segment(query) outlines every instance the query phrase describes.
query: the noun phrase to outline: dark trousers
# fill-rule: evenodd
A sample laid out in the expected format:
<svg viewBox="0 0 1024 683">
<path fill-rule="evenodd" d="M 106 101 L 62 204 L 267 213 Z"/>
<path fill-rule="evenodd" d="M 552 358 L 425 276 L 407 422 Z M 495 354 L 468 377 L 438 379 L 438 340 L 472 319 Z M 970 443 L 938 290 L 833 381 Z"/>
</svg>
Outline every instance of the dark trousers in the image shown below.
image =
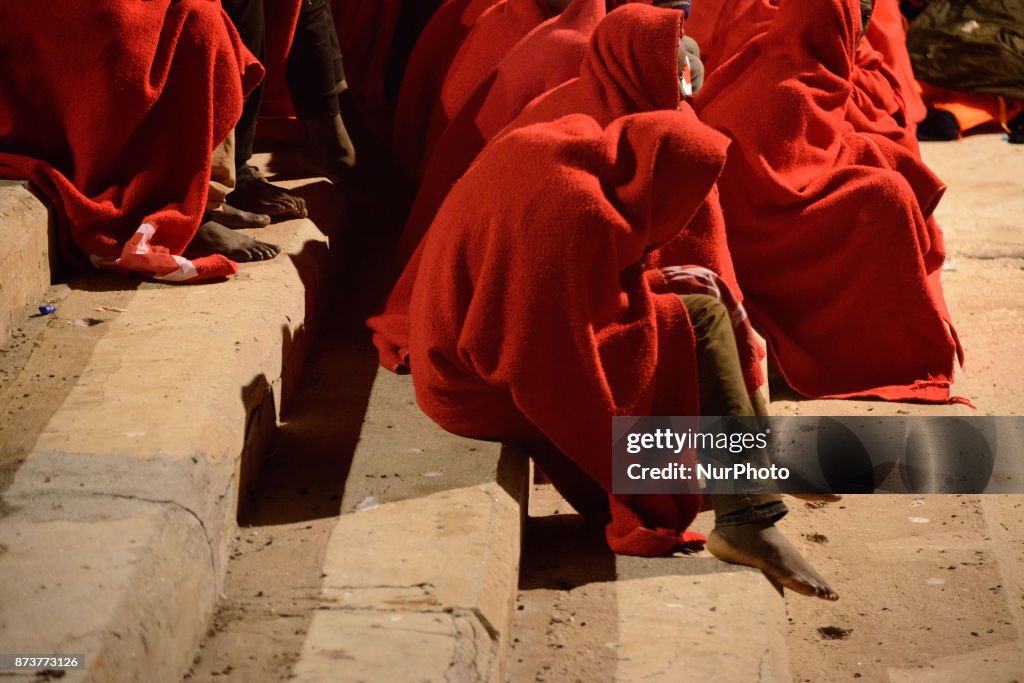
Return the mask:
<svg viewBox="0 0 1024 683">
<path fill-rule="evenodd" d="M 222 0 L 222 6 L 231 19 L 243 43 L 261 62 L 265 62 L 265 21 L 263 0 Z M 246 167 L 252 155 L 256 129 L 256 123 L 262 101 L 264 86 L 262 82 L 246 99 L 238 122 L 235 128 L 235 156 L 236 168 L 240 171 Z"/>
<path fill-rule="evenodd" d="M 329 0 L 303 0 L 285 74 L 294 108 L 299 119 L 331 118 L 339 113 L 338 95 L 344 87 L 344 76 L 341 53 Z M 222 5 L 236 27 L 244 44 L 260 61 L 265 61 L 266 39 L 266 26 L 263 0 L 222 0 Z M 263 89 L 262 83 L 246 100 L 241 117 L 236 125 L 236 164 L 240 170 L 246 165 L 252 155 L 257 119 L 262 101 Z"/>
<path fill-rule="evenodd" d="M 728 309 L 717 299 L 704 295 L 685 295 L 680 297 L 687 309 L 695 334 L 702 415 L 716 416 L 755 416 L 755 409 L 746 389 L 736 349 L 736 344 Z M 771 522 L 777 521 L 788 512 L 780 495 L 758 482 L 736 487 L 743 491 L 728 495 L 711 495 L 711 502 L 716 514 L 716 526 L 729 526 L 766 521 Z M 769 464 L 763 453 L 758 452 L 754 464 L 763 468 Z"/>
<path fill-rule="evenodd" d="M 299 119 L 332 118 L 340 112 L 338 96 L 346 87 L 341 53 L 335 24 L 329 0 L 302 0 L 295 36 L 288 58 L 286 77 L 293 105 Z"/>
<path fill-rule="evenodd" d="M 694 330 L 702 415 L 751 417 L 757 412 L 748 395 L 736 348 L 736 344 L 728 309 L 717 299 L 707 295 L 694 294 L 680 296 L 687 311 Z M 596 522 L 604 523 L 609 520 L 607 493 L 574 463 L 551 444 L 530 443 L 523 445 L 558 490 L 577 511 Z M 716 515 L 716 526 L 724 526 L 777 521 L 788 511 L 779 493 L 757 483 L 750 483 L 741 494 L 712 494 L 709 498 Z M 769 465 L 761 453 L 753 464 L 761 467 Z"/>
</svg>

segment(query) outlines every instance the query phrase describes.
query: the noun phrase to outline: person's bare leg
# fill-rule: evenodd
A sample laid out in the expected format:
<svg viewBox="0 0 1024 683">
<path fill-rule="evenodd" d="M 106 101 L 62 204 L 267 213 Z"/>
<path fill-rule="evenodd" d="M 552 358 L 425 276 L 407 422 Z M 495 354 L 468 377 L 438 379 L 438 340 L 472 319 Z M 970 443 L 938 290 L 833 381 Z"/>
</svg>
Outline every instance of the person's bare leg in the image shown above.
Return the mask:
<svg viewBox="0 0 1024 683">
<path fill-rule="evenodd" d="M 723 561 L 758 568 L 771 580 L 800 594 L 833 601 L 838 599 L 838 595 L 793 545 L 786 539 L 775 525 L 768 520 L 746 524 L 717 527 L 709 535 L 706 547 L 715 557 Z"/>
<path fill-rule="evenodd" d="M 304 199 L 270 183 L 259 170 L 250 165 L 238 170 L 235 189 L 228 196 L 228 200 L 233 207 L 249 212 L 268 215 L 274 218 L 289 219 L 306 217 L 308 213 Z"/>
<path fill-rule="evenodd" d="M 214 221 L 206 221 L 200 225 L 186 252 L 187 255 L 198 255 L 208 253 L 216 253 L 238 262 L 246 262 L 268 260 L 279 254 L 280 248 L 275 245 L 263 242 L 236 232 Z"/>
<path fill-rule="evenodd" d="M 306 157 L 322 170 L 330 174 L 339 175 L 356 165 L 356 151 L 340 113 L 330 118 L 304 120 L 307 133 L 305 151 Z"/>
</svg>

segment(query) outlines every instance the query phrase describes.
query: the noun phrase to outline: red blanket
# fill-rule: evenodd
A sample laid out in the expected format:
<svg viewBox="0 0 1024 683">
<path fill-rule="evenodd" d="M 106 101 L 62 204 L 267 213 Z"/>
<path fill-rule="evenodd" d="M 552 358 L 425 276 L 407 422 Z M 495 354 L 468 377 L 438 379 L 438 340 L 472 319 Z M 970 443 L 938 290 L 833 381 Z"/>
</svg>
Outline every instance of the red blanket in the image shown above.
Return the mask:
<svg viewBox="0 0 1024 683">
<path fill-rule="evenodd" d="M 692 116 L 690 106 L 680 104 L 677 58 L 682 12 L 632 4 L 609 14 L 596 28 L 578 77 L 534 100 L 499 136 L 532 124 L 550 122 L 570 114 L 583 113 L 605 126 L 621 116 L 647 111 L 682 109 Z M 645 263 L 648 268 L 693 264 L 701 265 L 719 274 L 738 301 L 742 300 L 725 237 L 725 225 L 716 190 L 712 189 L 687 229 L 648 256 Z M 413 255 L 391 293 L 385 311 L 371 321 L 382 365 L 397 372 L 407 368 L 409 330 L 408 307 L 420 255 L 418 249 Z M 759 345 L 743 345 L 740 350 L 748 387 L 752 391 L 763 383 L 760 362 L 764 354 Z M 651 277 L 656 286 L 667 287 L 654 272 Z"/>
<path fill-rule="evenodd" d="M 899 0 L 875 0 L 872 16 L 868 26 L 866 36 L 872 47 L 880 53 L 882 61 L 895 78 L 897 83 L 897 89 L 903 100 L 906 110 L 907 122 L 912 130 L 926 116 L 926 108 L 916 81 L 906 44 L 907 36 L 907 21 L 900 11 Z"/>
<path fill-rule="evenodd" d="M 850 77 L 852 92 L 845 116 L 857 132 L 873 136 L 892 167 L 904 173 L 921 200 L 925 215 L 929 215 L 945 187 L 922 163 L 908 104 L 921 98 L 911 77 L 910 86 L 895 73 L 889 64 L 910 66 L 903 35 L 902 44 L 895 39 L 892 12 L 896 0 L 879 0 L 867 34 L 883 42 L 888 54 L 884 54 L 866 37 L 857 43 L 856 56 Z M 767 32 L 778 10 L 778 0 L 733 0 L 697 3 L 686 25 L 687 33 L 700 44 L 704 64 L 708 74 L 742 51 L 745 45 Z M 895 21 L 902 19 L 897 6 Z"/>
<path fill-rule="evenodd" d="M 470 3 L 461 24 L 456 28 L 446 13 L 442 20 L 443 6 L 435 16 L 445 29 L 429 34 L 425 31 L 409 64 L 417 63 L 416 69 L 407 71 L 402 88 L 410 78 L 424 80 L 427 88 L 410 83 L 418 97 L 411 97 L 403 106 L 403 96 L 399 101 L 400 114 L 396 114 L 397 155 L 400 162 L 415 170 L 414 178 L 419 181 L 436 144 L 454 115 L 465 103 L 477 87 L 518 41 L 551 16 L 550 8 L 544 0 L 483 0 L 486 8 Z M 430 60 L 426 68 L 435 71 L 434 78 L 442 78 L 435 90 L 428 79 L 423 79 L 420 61 L 424 56 Z M 466 31 L 459 30 L 468 17 L 470 28 Z M 424 44 L 425 55 L 418 55 L 420 43 Z M 610 3 L 613 8 L 631 0 Z M 398 133 L 399 125 L 407 129 L 409 133 Z M 443 41 L 443 47 L 434 46 L 435 41 Z M 426 115 L 425 131 L 421 120 Z M 639 0 L 649 4 L 650 0 Z"/>
<path fill-rule="evenodd" d="M 448 197 L 424 243 L 411 304 L 411 359 L 417 398 L 423 411 L 447 430 L 474 438 L 517 440 L 548 439 L 605 492 L 611 489 L 611 416 L 618 415 L 699 414 L 693 332 L 678 296 L 651 292 L 641 266 L 646 247 L 668 241 L 688 223 L 712 187 L 725 157 L 725 140 L 698 122 L 691 112 L 666 111 L 623 118 L 604 130 L 589 117 L 577 116 L 516 131 L 489 146 Z M 664 555 L 692 538 L 682 534 L 699 509 L 700 496 L 615 498 L 607 542 L 618 553 Z"/>
<path fill-rule="evenodd" d="M 500 0 L 446 0 L 428 22 L 418 40 L 405 69 L 395 113 L 392 148 L 396 163 L 410 179 L 419 178 L 431 113 L 438 99 L 445 76 L 468 33 L 483 12 Z"/>
<path fill-rule="evenodd" d="M 551 12 L 544 0 L 501 0 L 481 14 L 467 35 L 447 70 L 437 99 L 425 113 L 429 118 L 421 163 L 421 172 L 431 158 L 437 142 L 452 118 L 501 60 L 519 41 L 551 16 Z"/>
<path fill-rule="evenodd" d="M 710 74 L 695 105 L 702 120 L 733 138 L 729 160 L 719 183 L 732 252 L 751 316 L 767 337 L 776 365 L 793 388 L 807 396 L 869 396 L 892 400 L 948 401 L 957 346 L 938 279 L 942 262 L 941 236 L 925 221 L 934 204 L 917 193 L 873 137 L 857 133 L 846 119 L 860 23 L 858 0 L 831 0 L 811 5 L 784 0 L 768 30 Z"/>
<path fill-rule="evenodd" d="M 264 2 L 264 10 L 266 30 L 264 64 L 266 68 L 266 78 L 260 112 L 261 117 L 293 117 L 294 113 L 285 76 L 288 57 L 295 34 L 302 0 L 281 0 L 277 2 Z"/>
<path fill-rule="evenodd" d="M 689 104 L 680 103 L 677 56 L 683 17 L 681 11 L 655 8 L 638 3 L 628 4 L 610 13 L 595 31 L 591 46 L 582 64 L 580 76 L 552 90 L 534 101 L 507 127 L 506 132 L 539 122 L 551 121 L 570 113 L 585 113 L 604 125 L 621 116 L 639 112 L 682 108 L 689 109 Z M 713 189 L 686 231 L 647 257 L 646 264 L 651 269 L 692 263 L 701 264 L 720 275 L 738 301 L 743 300 L 725 238 L 726 227 L 717 189 Z M 760 364 L 764 351 L 757 344 L 740 348 L 748 386 L 752 391 L 764 382 Z"/>
<path fill-rule="evenodd" d="M 675 10 L 660 9 L 641 4 L 628 4 L 607 15 L 594 32 L 590 47 L 582 62 L 579 76 L 554 89 L 532 102 L 508 127 L 509 131 L 540 122 L 547 122 L 572 113 L 585 113 L 604 125 L 621 116 L 639 112 L 678 108 L 680 104 L 677 58 L 678 45 L 682 32 L 682 13 Z"/>
<path fill-rule="evenodd" d="M 236 273 L 236 265 L 220 255 L 189 261 L 180 256 L 194 235 L 204 210 L 209 186 L 211 150 L 227 136 L 241 112 L 243 94 L 258 82 L 263 70 L 242 45 L 219 3 L 208 0 L 155 0 L 138 4 L 108 0 L 84 3 L 66 0 L 43 3 L 0 2 L 0 36 L 6 67 L 0 70 L 0 177 L 29 179 L 53 201 L 62 226 L 94 264 L 172 281 L 193 281 Z"/>
<path fill-rule="evenodd" d="M 926 217 L 933 222 L 931 215 L 945 190 L 945 185 L 922 161 L 914 125 L 908 122 L 908 114 L 899 80 L 885 64 L 881 55 L 865 37 L 858 44 L 851 76 L 851 97 L 845 117 L 855 131 L 871 139 L 885 157 L 889 166 L 902 174 L 910 184 Z M 942 250 L 942 236 L 937 227 L 932 225 L 931 229 L 937 250 Z"/>
<path fill-rule="evenodd" d="M 740 51 L 746 43 L 766 32 L 777 10 L 779 0 L 696 0 L 691 7 L 690 15 L 686 22 L 686 31 L 699 45 L 706 78 L 717 68 Z"/>
<path fill-rule="evenodd" d="M 439 140 L 428 164 L 399 247 L 399 258 L 404 262 L 409 259 L 447 194 L 486 143 L 517 116 L 532 99 L 578 75 L 587 44 L 596 26 L 605 15 L 605 0 L 575 0 L 564 12 L 546 21 L 519 42 L 479 85 L 452 119 Z"/>
<path fill-rule="evenodd" d="M 333 0 L 333 8 L 341 50 L 346 68 L 346 79 L 353 95 L 357 97 L 363 110 L 369 115 L 386 118 L 387 107 L 385 89 L 387 71 L 401 7 L 401 0 Z"/>
</svg>

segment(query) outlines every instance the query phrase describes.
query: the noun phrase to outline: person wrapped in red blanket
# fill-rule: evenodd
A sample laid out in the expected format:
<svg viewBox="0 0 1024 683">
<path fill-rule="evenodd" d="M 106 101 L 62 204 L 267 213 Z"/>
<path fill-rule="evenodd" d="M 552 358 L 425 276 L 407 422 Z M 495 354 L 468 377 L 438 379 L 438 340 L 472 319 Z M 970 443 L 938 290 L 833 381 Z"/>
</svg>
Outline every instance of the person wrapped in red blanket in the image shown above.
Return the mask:
<svg viewBox="0 0 1024 683">
<path fill-rule="evenodd" d="M 619 554 L 663 555 L 703 539 L 686 530 L 701 507 L 699 494 L 611 496 L 611 417 L 615 415 L 697 415 L 703 408 L 753 414 L 739 370 L 739 360 L 729 324 L 723 325 L 734 388 L 726 392 L 739 398 L 736 408 L 702 406 L 706 387 L 721 375 L 706 377 L 698 348 L 707 337 L 705 305 L 724 307 L 710 296 L 697 303 L 651 289 L 643 265 L 645 253 L 684 230 L 715 182 L 725 157 L 726 139 L 700 124 L 689 109 L 625 116 L 604 129 L 589 117 L 578 115 L 516 130 L 489 146 L 448 197 L 424 242 L 411 303 L 410 355 L 417 401 L 425 413 L 445 429 L 468 437 L 550 444 L 551 448 L 530 448 L 565 496 L 587 514 L 604 522 L 608 545 Z M 786 511 L 780 497 L 768 494 L 737 502 L 738 496 L 712 496 L 717 522 L 707 547 L 722 559 L 761 567 L 773 579 L 802 593 L 835 600 L 835 594 L 772 525 Z M 593 490 L 603 491 L 603 511 L 593 497 Z"/>
<path fill-rule="evenodd" d="M 531 124 L 551 121 L 570 114 L 583 113 L 605 126 L 619 117 L 644 111 L 690 109 L 689 105 L 680 101 L 680 68 L 682 12 L 631 4 L 608 14 L 595 30 L 579 76 L 537 98 L 499 135 L 503 135 Z M 675 285 L 664 277 L 660 268 L 696 263 L 704 265 L 718 276 L 739 306 L 742 301 L 726 242 L 724 221 L 718 201 L 717 189 L 713 187 L 701 204 L 689 227 L 665 245 L 648 254 L 645 260 L 652 282 L 662 289 L 672 289 Z M 407 370 L 409 327 L 408 307 L 420 255 L 418 249 L 408 262 L 389 296 L 384 312 L 370 320 L 382 365 L 398 373 Z M 764 354 L 745 318 L 737 329 L 745 377 L 751 394 L 764 383 L 760 363 Z"/>
<path fill-rule="evenodd" d="M 922 165 L 916 178 L 896 169 L 881 137 L 857 133 L 846 117 L 851 100 L 851 78 L 861 32 L 860 4 L 855 0 L 802 1 L 783 0 L 768 30 L 752 40 L 710 74 L 694 105 L 702 120 L 733 139 L 728 162 L 719 182 L 731 249 L 751 317 L 768 339 L 770 355 L 786 381 L 802 395 L 818 397 L 874 397 L 890 400 L 949 401 L 955 358 L 962 355 L 945 304 L 939 278 L 944 256 L 941 235 L 928 220 L 944 188 Z"/>
<path fill-rule="evenodd" d="M 438 141 L 453 117 L 503 57 L 525 36 L 543 22 L 566 8 L 570 0 L 447 0 L 427 24 L 411 56 L 404 76 L 396 110 L 393 139 L 393 152 L 397 162 L 414 184 L 421 179 Z M 651 0 L 605 0 L 608 11 L 633 1 L 650 4 Z M 562 59 L 558 54 L 550 54 L 551 59 Z"/>
<path fill-rule="evenodd" d="M 625 5 L 608 14 L 596 30 L 577 77 L 535 99 L 499 135 L 539 122 L 549 121 L 573 113 L 585 113 L 604 125 L 621 116 L 645 111 L 689 109 L 690 105 L 682 101 L 681 80 L 686 60 L 699 57 L 699 47 L 686 41 L 683 12 L 636 3 Z M 726 226 L 716 185 L 708 194 L 687 230 L 647 256 L 645 264 L 651 270 L 693 262 L 702 263 L 718 275 L 739 304 L 743 299 L 725 237 Z M 760 364 L 764 352 L 746 323 L 739 332 L 741 357 L 748 386 L 752 392 L 764 382 Z"/>
<path fill-rule="evenodd" d="M 479 84 L 513 46 L 529 32 L 552 15 L 551 9 L 544 0 L 449 0 L 435 14 L 425 28 L 410 58 L 403 81 L 396 110 L 393 138 L 393 149 L 398 165 L 408 174 L 410 181 L 418 182 L 435 145 L 450 119 Z"/>
<path fill-rule="evenodd" d="M 236 264 L 219 253 L 190 260 L 181 255 L 193 240 L 207 206 L 213 150 L 222 147 L 241 111 L 243 95 L 262 78 L 262 69 L 240 42 L 218 2 L 207 0 L 156 0 L 139 4 L 112 0 L 88 3 L 64 1 L 46 3 L 0 3 L 0 41 L 4 46 L 5 69 L 0 70 L 0 177 L 29 179 L 54 202 L 61 226 L 94 264 L 170 281 L 197 281 L 236 273 Z"/>
<path fill-rule="evenodd" d="M 532 99 L 577 76 L 591 35 L 606 13 L 604 0 L 574 0 L 563 12 L 547 20 L 521 40 L 477 87 L 454 116 L 439 139 L 425 171 L 399 247 L 399 258 L 403 263 L 409 259 L 451 187 L 465 171 L 484 145 L 514 119 Z"/>
<path fill-rule="evenodd" d="M 914 135 L 914 125 L 923 118 L 924 112 L 920 94 L 912 76 L 897 0 L 864 0 L 861 4 L 867 26 L 866 35 L 858 42 L 856 57 L 851 73 L 852 99 L 846 117 L 858 132 L 883 135 L 899 143 L 919 160 L 920 154 Z M 705 68 L 710 73 L 741 51 L 746 44 L 765 33 L 776 15 L 779 0 L 735 0 L 728 2 L 701 2 L 696 4 L 691 18 L 687 23 L 687 30 L 700 45 Z"/>
</svg>

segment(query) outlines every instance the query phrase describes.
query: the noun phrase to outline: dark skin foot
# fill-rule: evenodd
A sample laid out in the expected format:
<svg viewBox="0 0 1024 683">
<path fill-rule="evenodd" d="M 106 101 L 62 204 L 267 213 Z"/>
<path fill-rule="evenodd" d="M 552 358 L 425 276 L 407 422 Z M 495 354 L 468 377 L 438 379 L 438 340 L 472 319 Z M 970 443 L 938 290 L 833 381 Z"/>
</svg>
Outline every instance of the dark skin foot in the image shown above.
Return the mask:
<svg viewBox="0 0 1024 683">
<path fill-rule="evenodd" d="M 304 199 L 270 183 L 255 167 L 247 166 L 238 170 L 235 189 L 230 193 L 228 198 L 232 206 L 241 210 L 266 215 L 283 220 L 306 217 L 308 213 Z"/>
<path fill-rule="evenodd" d="M 246 229 L 263 228 L 270 224 L 271 220 L 270 215 L 244 211 L 225 203 L 218 211 L 208 213 L 203 219 L 212 221 L 231 229 Z"/>
<path fill-rule="evenodd" d="M 706 547 L 714 556 L 723 561 L 753 567 L 761 570 L 774 585 L 788 588 L 800 594 L 832 601 L 838 600 L 838 595 L 789 541 L 781 533 L 773 524 L 764 522 L 715 528 L 708 537 Z"/>
<path fill-rule="evenodd" d="M 221 254 L 237 262 L 246 262 L 267 260 L 273 258 L 280 253 L 280 248 L 274 245 L 256 240 L 250 237 L 238 233 L 218 223 L 208 220 L 200 225 L 186 252 L 190 255 L 208 254 L 212 253 Z"/>
</svg>

